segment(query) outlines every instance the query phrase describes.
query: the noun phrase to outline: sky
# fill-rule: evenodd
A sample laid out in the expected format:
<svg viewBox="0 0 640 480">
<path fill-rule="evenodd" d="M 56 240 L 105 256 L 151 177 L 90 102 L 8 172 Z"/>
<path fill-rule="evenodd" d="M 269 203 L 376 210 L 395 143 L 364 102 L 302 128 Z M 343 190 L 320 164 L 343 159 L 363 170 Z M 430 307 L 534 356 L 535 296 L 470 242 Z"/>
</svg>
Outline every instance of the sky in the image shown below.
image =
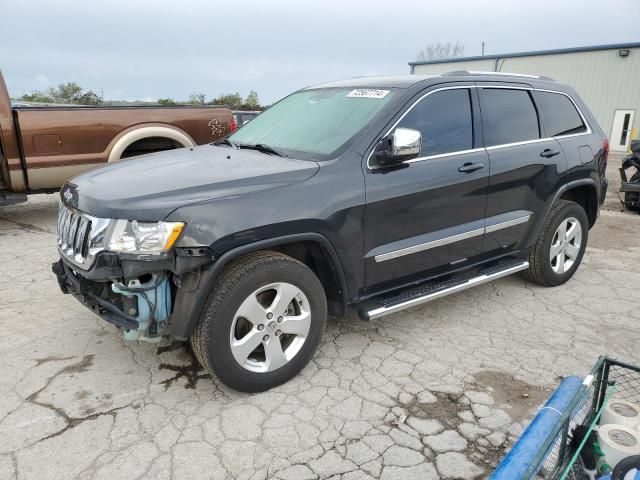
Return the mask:
<svg viewBox="0 0 640 480">
<path fill-rule="evenodd" d="M 223 93 L 257 91 L 263 104 L 269 104 L 302 87 L 336 79 L 367 75 L 409 73 L 408 62 L 415 60 L 419 51 L 429 44 L 460 41 L 465 47 L 464 56 L 480 55 L 483 40 L 486 54 L 491 54 L 640 41 L 640 0 L 439 1 L 417 0 L 370 1 L 326 0 L 231 0 L 90 0 L 0 0 L 0 65 L 12 98 L 72 80 L 110 100 L 151 100 L 168 97 L 184 101 L 194 92 L 204 92 L 209 100 Z"/>
</svg>

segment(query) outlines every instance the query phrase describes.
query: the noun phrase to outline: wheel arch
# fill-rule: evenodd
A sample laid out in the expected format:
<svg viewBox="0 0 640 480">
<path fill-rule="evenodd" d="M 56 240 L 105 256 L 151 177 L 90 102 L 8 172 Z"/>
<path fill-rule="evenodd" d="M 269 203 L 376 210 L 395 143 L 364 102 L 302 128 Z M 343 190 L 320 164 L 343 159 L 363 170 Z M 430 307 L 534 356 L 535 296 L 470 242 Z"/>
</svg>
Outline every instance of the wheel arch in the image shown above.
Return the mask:
<svg viewBox="0 0 640 480">
<path fill-rule="evenodd" d="M 197 275 L 197 288 L 182 293 L 176 300 L 171 318 L 170 332 L 174 337 L 185 338 L 191 336 L 196 326 L 203 307 L 216 279 L 230 262 L 246 254 L 262 250 L 270 250 L 280 252 L 295 258 L 304 263 L 318 276 L 325 290 L 331 311 L 337 314 L 342 313 L 348 301 L 349 295 L 346 279 L 339 256 L 330 241 L 322 234 L 310 232 L 294 234 L 266 239 L 236 247 L 224 253 L 206 268 L 199 272 L 186 275 Z"/>
<path fill-rule="evenodd" d="M 598 193 L 594 182 L 593 184 L 589 183 L 581 184 L 568 189 L 564 190 L 558 199 L 569 200 L 581 205 L 586 212 L 589 223 L 589 228 L 593 227 L 597 218 L 598 212 Z"/>
<path fill-rule="evenodd" d="M 559 200 L 564 199 L 574 201 L 585 208 L 590 228 L 594 225 L 599 211 L 598 206 L 599 191 L 597 182 L 592 177 L 574 180 L 566 183 L 558 188 L 553 196 L 552 200 L 547 203 L 543 215 L 540 216 L 531 235 L 529 245 L 534 244 L 538 237 L 543 226 L 550 214 L 554 206 Z M 581 203 L 583 200 L 585 204 Z"/>
<path fill-rule="evenodd" d="M 172 125 L 157 123 L 141 124 L 130 127 L 119 133 L 112 141 L 107 148 L 109 152 L 107 159 L 111 162 L 119 160 L 127 147 L 140 140 L 156 137 L 165 138 L 176 141 L 185 147 L 193 147 L 197 145 L 193 139 L 188 133 L 181 129 Z"/>
</svg>

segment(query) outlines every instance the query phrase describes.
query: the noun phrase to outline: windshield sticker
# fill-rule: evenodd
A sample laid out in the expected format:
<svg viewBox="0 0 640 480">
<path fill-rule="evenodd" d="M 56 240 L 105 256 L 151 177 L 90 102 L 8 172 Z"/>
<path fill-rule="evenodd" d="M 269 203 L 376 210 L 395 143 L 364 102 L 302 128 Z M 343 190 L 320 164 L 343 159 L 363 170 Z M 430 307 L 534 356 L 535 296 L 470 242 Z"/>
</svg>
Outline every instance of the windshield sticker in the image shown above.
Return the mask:
<svg viewBox="0 0 640 480">
<path fill-rule="evenodd" d="M 383 98 L 389 93 L 389 90 L 373 89 L 357 89 L 351 91 L 346 97 L 370 98 L 374 98 L 378 99 Z"/>
</svg>

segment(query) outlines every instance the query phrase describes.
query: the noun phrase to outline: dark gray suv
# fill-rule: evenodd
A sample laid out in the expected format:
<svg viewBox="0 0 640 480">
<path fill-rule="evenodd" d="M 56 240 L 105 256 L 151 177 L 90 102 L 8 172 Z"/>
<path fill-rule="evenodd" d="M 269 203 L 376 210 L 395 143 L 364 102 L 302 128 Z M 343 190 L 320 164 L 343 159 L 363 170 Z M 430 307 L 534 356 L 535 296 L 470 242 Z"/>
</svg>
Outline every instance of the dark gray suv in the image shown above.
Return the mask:
<svg viewBox="0 0 640 480">
<path fill-rule="evenodd" d="M 362 77 L 311 87 L 292 93 L 218 144 L 158 153 L 98 168 L 70 180 L 62 189 L 58 229 L 59 260 L 53 267 L 63 292 L 73 295 L 103 319 L 120 327 L 128 340 L 158 341 L 164 335 L 190 340 L 196 356 L 204 368 L 238 391 L 261 391 L 287 381 L 306 365 L 320 342 L 328 312 L 339 315 L 356 310 L 365 321 L 379 318 L 519 271 L 529 279 L 549 287 L 564 284 L 578 269 L 606 191 L 607 139 L 586 106 L 571 88 L 543 78 L 489 73 L 458 72 L 437 76 Z"/>
</svg>

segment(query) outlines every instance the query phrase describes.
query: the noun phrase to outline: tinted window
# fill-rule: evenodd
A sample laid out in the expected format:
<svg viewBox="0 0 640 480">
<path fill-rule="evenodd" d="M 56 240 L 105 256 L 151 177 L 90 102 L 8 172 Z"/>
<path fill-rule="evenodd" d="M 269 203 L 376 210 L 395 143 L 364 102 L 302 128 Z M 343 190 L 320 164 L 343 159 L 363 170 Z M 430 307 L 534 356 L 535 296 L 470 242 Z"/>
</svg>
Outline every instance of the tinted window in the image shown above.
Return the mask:
<svg viewBox="0 0 640 480">
<path fill-rule="evenodd" d="M 545 92 L 534 92 L 535 101 L 542 110 L 544 117 L 544 123 L 547 136 L 554 136 L 580 133 L 586 131 L 586 127 L 581 118 L 573 103 L 567 96 L 560 94 Z"/>
<path fill-rule="evenodd" d="M 415 129 L 420 131 L 422 135 L 422 145 L 421 156 L 427 156 L 473 149 L 473 137 L 472 116 L 469 89 L 454 89 L 434 93 L 426 97 L 413 107 L 398 125 L 399 127 Z"/>
<path fill-rule="evenodd" d="M 482 109 L 484 137 L 486 146 L 500 145 L 536 139 L 540 138 L 537 113 L 528 92 L 524 90 L 494 89 L 484 89 L 482 93 L 483 97 Z"/>
</svg>

